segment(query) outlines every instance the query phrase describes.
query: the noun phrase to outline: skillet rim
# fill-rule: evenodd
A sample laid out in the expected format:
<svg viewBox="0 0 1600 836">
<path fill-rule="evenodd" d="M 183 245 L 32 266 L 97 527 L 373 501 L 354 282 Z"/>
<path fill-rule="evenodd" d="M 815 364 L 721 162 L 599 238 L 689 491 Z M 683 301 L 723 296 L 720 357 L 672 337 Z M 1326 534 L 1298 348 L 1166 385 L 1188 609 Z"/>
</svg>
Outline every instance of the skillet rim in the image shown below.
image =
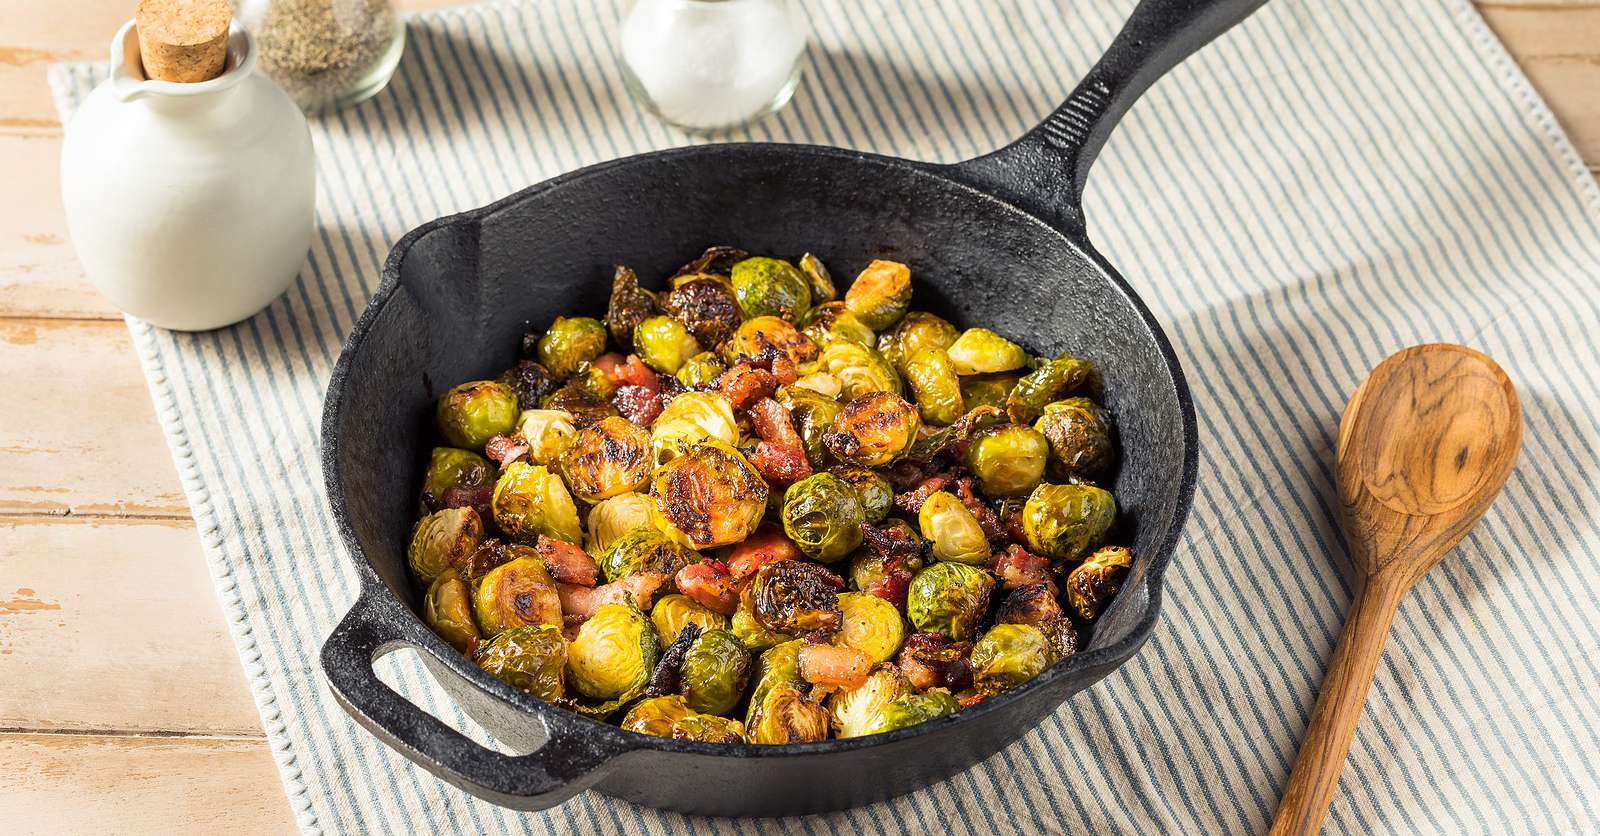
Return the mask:
<svg viewBox="0 0 1600 836">
<path fill-rule="evenodd" d="M 347 337 L 329 379 L 320 429 L 324 490 L 349 562 L 353 563 L 361 582 L 360 593 L 341 619 L 364 607 L 404 615 L 399 623 L 404 634 L 391 637 L 385 645 L 404 644 L 431 657 L 482 692 L 531 714 L 544 726 L 550 741 L 571 731 L 562 724 L 573 723 L 607 753 L 586 773 L 592 777 L 605 774 L 609 762 L 634 750 L 649 749 L 674 753 L 743 758 L 779 758 L 813 756 L 864 749 L 930 734 L 1002 710 L 1059 679 L 1093 672 L 1096 682 L 1129 660 L 1150 636 L 1159 617 L 1165 574 L 1192 509 L 1198 469 L 1198 431 L 1192 396 L 1177 355 L 1164 330 L 1139 295 L 1083 234 L 1061 230 L 1010 200 L 969 185 L 958 173 L 971 160 L 950 164 L 931 163 L 850 149 L 803 143 L 735 142 L 696 144 L 646 152 L 597 163 L 557 175 L 479 207 L 439 217 L 415 227 L 396 242 L 385 259 L 380 282 Z M 809 154 L 901 169 L 918 176 L 929 176 L 1031 222 L 1082 254 L 1107 278 L 1150 331 L 1170 378 L 1179 405 L 1184 451 L 1172 524 L 1148 562 L 1143 581 L 1148 603 L 1125 637 L 1107 646 L 1072 656 L 1018 687 L 947 716 L 896 731 L 854 738 L 785 744 L 718 744 L 679 740 L 637 733 L 541 701 L 487 674 L 437 636 L 379 577 L 358 541 L 346 509 L 344 483 L 338 468 L 339 424 L 351 358 L 401 285 L 400 268 L 414 243 L 437 229 L 480 221 L 507 207 L 568 183 L 618 168 L 717 152 Z M 322 641 L 321 665 L 327 665 L 329 636 Z M 1071 698 L 1070 694 L 1055 703 L 1051 711 Z M 424 710 L 400 695 L 416 712 Z M 536 758 L 543 745 L 527 755 Z"/>
</svg>

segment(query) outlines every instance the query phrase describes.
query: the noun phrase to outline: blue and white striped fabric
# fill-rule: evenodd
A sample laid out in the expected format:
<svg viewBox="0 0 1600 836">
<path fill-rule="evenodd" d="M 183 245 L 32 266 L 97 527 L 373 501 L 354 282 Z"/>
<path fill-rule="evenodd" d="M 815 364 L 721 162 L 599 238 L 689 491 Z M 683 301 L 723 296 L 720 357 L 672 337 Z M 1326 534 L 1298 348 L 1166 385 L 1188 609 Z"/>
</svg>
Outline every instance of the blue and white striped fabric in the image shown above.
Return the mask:
<svg viewBox="0 0 1600 836">
<path fill-rule="evenodd" d="M 208 334 L 172 334 L 129 321 L 293 809 L 306 832 L 822 833 L 931 832 L 1215 833 L 1262 830 L 1274 809 L 1351 592 L 1330 465 L 1341 404 L 1370 367 L 1401 346 L 1440 339 L 1470 344 L 1499 359 L 1520 387 L 1528 431 L 1520 464 L 1484 523 L 1403 605 L 1329 819 L 1330 832 L 1600 832 L 1600 428 L 1600 192 L 1550 115 L 1466 0 L 1278 0 L 1157 86 L 1112 139 L 1087 194 L 1091 234 L 1168 326 L 1195 389 L 1202 441 L 1197 503 L 1173 566 L 1162 624 L 1139 656 L 1014 745 L 969 772 L 885 805 L 798 820 L 694 820 L 585 794 L 543 815 L 510 814 L 448 788 L 361 732 L 335 705 L 317 673 L 316 648 L 356 595 L 321 492 L 317 431 L 321 397 L 342 341 L 372 291 L 389 245 L 412 226 L 586 164 L 691 140 L 645 115 L 623 89 L 612 46 L 623 0 L 556 0 L 469 8 L 410 18 L 407 57 L 390 87 L 372 102 L 316 122 L 320 226 L 308 266 L 289 294 L 247 324 Z M 1111 37 L 1134 2 L 816 0 L 802 4 L 815 29 L 804 85 L 781 116 L 725 138 L 825 143 L 950 162 L 1001 146 L 1053 108 Z M 427 709 L 471 729 L 411 658 L 398 659 L 385 676 Z M 105 74 L 99 66 L 60 66 L 52 75 L 66 112 Z"/>
</svg>

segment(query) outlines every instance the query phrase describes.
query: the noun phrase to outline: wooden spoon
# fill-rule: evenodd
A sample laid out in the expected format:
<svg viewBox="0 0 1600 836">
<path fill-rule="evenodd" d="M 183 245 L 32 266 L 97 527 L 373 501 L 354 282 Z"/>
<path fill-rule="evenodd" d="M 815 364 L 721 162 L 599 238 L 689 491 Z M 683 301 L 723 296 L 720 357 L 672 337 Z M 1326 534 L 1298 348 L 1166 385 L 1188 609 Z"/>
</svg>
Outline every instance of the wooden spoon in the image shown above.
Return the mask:
<svg viewBox="0 0 1600 836">
<path fill-rule="evenodd" d="M 1360 582 L 1270 833 L 1311 835 L 1319 830 L 1332 797 L 1396 610 L 1407 591 L 1475 526 L 1508 477 L 1520 445 L 1522 429 L 1519 401 L 1507 374 L 1486 355 L 1459 345 L 1433 344 L 1408 348 L 1381 362 L 1354 393 L 1342 417 L 1337 445 L 1336 468 L 1344 529 Z"/>
</svg>

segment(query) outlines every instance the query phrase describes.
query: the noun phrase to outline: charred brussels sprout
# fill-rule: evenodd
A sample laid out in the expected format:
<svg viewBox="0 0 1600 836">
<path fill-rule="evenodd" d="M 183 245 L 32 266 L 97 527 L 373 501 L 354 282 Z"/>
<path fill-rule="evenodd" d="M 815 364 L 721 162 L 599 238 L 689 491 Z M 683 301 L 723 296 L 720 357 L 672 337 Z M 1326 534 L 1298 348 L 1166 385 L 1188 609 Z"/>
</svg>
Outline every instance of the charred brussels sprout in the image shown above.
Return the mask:
<svg viewBox="0 0 1600 836">
<path fill-rule="evenodd" d="M 752 701 L 751 714 L 747 722 L 747 735 L 750 743 L 777 745 L 782 744 L 820 741 L 828 738 L 831 717 L 822 705 L 811 700 L 794 685 L 783 682 L 764 691 L 759 701 Z"/>
<path fill-rule="evenodd" d="M 965 459 L 968 467 L 977 478 L 984 494 L 994 498 L 1026 494 L 1038 485 L 1044 473 L 1049 454 L 1049 444 L 1044 434 L 1030 427 L 1009 424 L 989 427 L 979 431 L 968 445 Z"/>
<path fill-rule="evenodd" d="M 593 556 L 603 555 L 610 545 L 632 530 L 651 527 L 650 509 L 652 504 L 648 496 L 635 492 L 628 492 L 601 501 L 593 506 L 587 518 L 588 536 L 584 550 Z"/>
<path fill-rule="evenodd" d="M 694 623 L 704 631 L 727 630 L 729 619 L 683 595 L 674 593 L 659 598 L 652 608 L 650 617 L 661 646 L 669 646 L 687 624 Z"/>
<path fill-rule="evenodd" d="M 686 555 L 683 548 L 652 528 L 632 530 L 612 543 L 597 561 L 608 583 L 630 575 L 645 572 L 659 573 L 672 576 L 691 561 L 691 556 Z"/>
<path fill-rule="evenodd" d="M 819 305 L 812 310 L 803 323 L 802 332 L 822 347 L 841 340 L 871 348 L 875 340 L 875 333 L 845 308 L 844 303 L 835 301 Z"/>
<path fill-rule="evenodd" d="M 995 375 L 982 375 L 961 378 L 960 385 L 964 403 L 968 409 L 982 407 L 1005 408 L 1008 396 L 1020 379 L 1016 374 L 1004 373 Z"/>
<path fill-rule="evenodd" d="M 1022 520 L 1030 551 L 1060 560 L 1077 561 L 1090 548 L 1098 544 L 1115 520 L 1116 504 L 1112 494 L 1102 489 L 1088 485 L 1054 485 L 1046 483 L 1038 486 L 1030 495 L 1022 510 Z"/>
<path fill-rule="evenodd" d="M 626 714 L 620 724 L 623 729 L 639 733 L 675 739 L 711 743 L 739 743 L 745 740 L 743 724 L 738 721 L 695 711 L 689 707 L 685 698 L 679 695 L 669 695 L 641 700 L 633 705 Z"/>
<path fill-rule="evenodd" d="M 1062 354 L 1023 377 L 1008 395 L 1006 410 L 1012 421 L 1019 424 L 1029 424 L 1041 416 L 1048 404 L 1062 399 L 1085 387 L 1092 385 L 1095 371 L 1091 362 Z"/>
<path fill-rule="evenodd" d="M 929 424 L 950 425 L 966 411 L 959 379 L 949 357 L 943 349 L 927 347 L 919 350 L 906 360 L 902 370 L 913 392 L 923 420 Z"/>
<path fill-rule="evenodd" d="M 518 420 L 517 431 L 529 445 L 528 458 L 531 463 L 542 465 L 555 465 L 578 433 L 572 416 L 561 409 L 530 409 L 523 412 Z"/>
<path fill-rule="evenodd" d="M 859 592 L 849 592 L 838 595 L 838 603 L 842 618 L 842 624 L 836 639 L 837 643 L 862 651 L 875 663 L 886 662 L 895 656 L 906 636 L 905 622 L 898 609 L 891 603 L 879 597 Z"/>
<path fill-rule="evenodd" d="M 593 360 L 604 352 L 607 336 L 606 328 L 598 320 L 588 317 L 567 318 L 558 316 L 537 344 L 538 361 L 556 378 L 565 380 L 576 374 L 582 364 Z"/>
<path fill-rule="evenodd" d="M 725 714 L 733 710 L 743 697 L 751 674 L 751 659 L 742 642 L 729 631 L 718 629 L 704 631 L 690 646 L 679 673 L 680 690 L 691 709 L 710 714 Z"/>
<path fill-rule="evenodd" d="M 607 417 L 619 415 L 617 409 L 604 397 L 598 395 L 585 385 L 582 378 L 574 378 L 543 400 L 541 407 L 546 410 L 562 411 L 572 416 L 576 425 L 586 425 Z"/>
<path fill-rule="evenodd" d="M 996 624 L 974 646 L 970 660 L 974 687 L 981 695 L 994 695 L 1026 682 L 1047 668 L 1054 660 L 1051 646 L 1041 628 L 1027 624 Z"/>
<path fill-rule="evenodd" d="M 731 618 L 729 629 L 747 649 L 754 651 L 763 650 L 790 640 L 794 637 L 787 633 L 770 630 L 757 621 L 747 601 L 742 601 Z"/>
<path fill-rule="evenodd" d="M 655 294 L 640 287 L 635 271 L 619 264 L 615 269 L 606 320 L 606 325 L 614 342 L 625 352 L 633 352 L 633 336 L 639 323 L 658 313 L 659 308 Z"/>
<path fill-rule="evenodd" d="M 964 332 L 948 348 L 948 354 L 955 371 L 961 375 L 987 374 L 1011 371 L 1022 368 L 1028 361 L 1027 353 L 1019 346 L 992 331 L 982 328 L 971 328 Z"/>
<path fill-rule="evenodd" d="M 581 545 L 582 535 L 576 507 L 561 478 L 544 467 L 520 462 L 511 462 L 503 469 L 494 489 L 491 504 L 495 523 L 508 537 L 519 542 L 533 543 L 539 534 Z"/>
<path fill-rule="evenodd" d="M 725 360 L 732 365 L 743 360 L 754 361 L 768 361 L 780 357 L 797 366 L 817 360 L 818 346 L 789 322 L 776 316 L 761 316 L 744 322 L 724 345 L 722 352 Z"/>
<path fill-rule="evenodd" d="M 1092 480 L 1108 472 L 1115 461 L 1116 450 L 1112 435 L 1112 421 L 1108 412 L 1087 398 L 1077 397 L 1048 404 L 1034 426 L 1049 441 L 1051 472 L 1063 479 L 1074 477 Z"/>
<path fill-rule="evenodd" d="M 422 498 L 429 508 L 440 508 L 447 490 L 454 488 L 474 489 L 488 487 L 494 483 L 494 469 L 488 460 L 471 451 L 448 447 L 437 447 L 432 450 L 423 481 Z"/>
<path fill-rule="evenodd" d="M 485 634 L 491 638 L 511 628 L 534 624 L 545 624 L 560 628 L 563 623 L 563 616 L 555 584 L 535 551 L 524 547 L 511 546 L 507 549 L 520 555 L 489 571 L 479 583 L 473 597 L 474 611 L 479 625 Z"/>
<path fill-rule="evenodd" d="M 1113 598 L 1121 588 L 1123 577 L 1132 563 L 1132 552 L 1125 547 L 1117 546 L 1108 546 L 1096 550 L 1080 565 L 1074 568 L 1067 577 L 1064 590 L 1067 603 L 1073 612 L 1086 621 L 1091 621 L 1097 617 L 1107 602 Z"/>
<path fill-rule="evenodd" d="M 885 709 L 900 696 L 914 692 L 909 680 L 893 665 L 880 665 L 870 673 L 865 683 L 854 688 L 837 691 L 828 697 L 826 703 L 831 716 L 836 737 L 841 739 L 864 736 L 881 723 Z"/>
<path fill-rule="evenodd" d="M 840 627 L 841 617 L 838 601 L 838 593 L 843 581 L 818 564 L 792 560 L 783 560 L 762 565 L 754 575 L 744 594 L 756 623 L 774 632 L 799 633 L 817 630 L 832 631 Z"/>
<path fill-rule="evenodd" d="M 730 338 L 744 319 L 732 287 L 721 278 L 697 277 L 678 283 L 663 301 L 663 310 L 674 319 L 683 324 L 703 347 L 716 347 Z"/>
<path fill-rule="evenodd" d="M 801 271 L 788 262 L 774 258 L 756 257 L 746 259 L 734 265 L 731 272 L 731 282 L 740 307 L 748 319 L 767 316 L 775 316 L 791 321 L 799 321 L 811 308 L 809 282 Z"/>
<path fill-rule="evenodd" d="M 923 348 L 947 349 L 957 339 L 959 332 L 947 321 L 930 313 L 914 311 L 907 314 L 891 329 L 879 335 L 877 341 L 877 350 L 898 369 L 903 371 L 906 360 Z"/>
<path fill-rule="evenodd" d="M 878 392 L 865 395 L 849 402 L 834 423 L 833 430 L 824 436 L 824 442 L 829 451 L 841 461 L 863 466 L 874 467 L 885 465 L 905 454 L 916 440 L 920 421 L 916 408 L 890 392 Z"/>
<path fill-rule="evenodd" d="M 480 634 L 472 615 L 471 590 L 454 569 L 437 576 L 424 597 L 423 613 L 425 622 L 437 633 L 458 650 L 466 651 L 473 640 L 479 638 Z"/>
<path fill-rule="evenodd" d="M 407 552 L 408 564 L 421 583 L 430 584 L 439 576 L 452 568 L 462 568 L 484 537 L 483 524 L 476 511 L 469 507 L 445 509 L 425 516 L 415 526 Z"/>
<path fill-rule="evenodd" d="M 810 290 L 811 300 L 815 306 L 832 301 L 836 298 L 837 292 L 829 272 L 820 260 L 814 254 L 806 253 L 798 261 L 799 268 L 806 278 Z"/>
<path fill-rule="evenodd" d="M 476 664 L 491 675 L 544 701 L 552 702 L 564 696 L 563 676 L 567 660 L 567 642 L 559 627 L 546 624 L 530 624 L 505 630 L 481 647 L 475 659 Z"/>
<path fill-rule="evenodd" d="M 849 310 L 871 329 L 878 331 L 893 325 L 905 314 L 912 295 L 910 270 L 905 264 L 882 260 L 873 260 L 856 278 L 845 294 L 845 303 Z"/>
<path fill-rule="evenodd" d="M 726 277 L 730 272 L 733 265 L 749 257 L 746 251 L 728 245 L 718 245 L 709 247 L 693 260 L 681 267 L 673 277 L 674 282 L 683 277 L 698 274 L 708 274 Z"/>
<path fill-rule="evenodd" d="M 785 493 L 782 517 L 785 532 L 807 556 L 826 562 L 832 562 L 845 556 L 861 544 L 861 526 L 866 521 L 859 495 L 851 485 L 833 474 L 824 472 L 814 474 L 790 486 Z"/>
<path fill-rule="evenodd" d="M 654 459 L 658 465 L 668 462 L 686 448 L 698 444 L 714 442 L 732 446 L 737 442 L 739 433 L 730 403 L 717 392 L 688 392 L 679 395 L 671 400 L 652 424 L 651 443 Z"/>
<path fill-rule="evenodd" d="M 814 467 L 824 465 L 830 458 L 824 439 L 843 410 L 844 406 L 834 399 L 807 389 L 799 389 L 790 387 L 782 397 L 790 411 L 794 426 L 802 441 L 808 459 Z"/>
<path fill-rule="evenodd" d="M 474 381 L 455 386 L 439 399 L 436 410 L 437 424 L 442 436 L 453 446 L 478 450 L 494 435 L 507 434 L 512 430 L 519 413 L 518 398 L 508 385 L 494 381 Z"/>
<path fill-rule="evenodd" d="M 648 479 L 652 461 L 650 437 L 645 430 L 621 417 L 608 417 L 579 431 L 560 458 L 560 469 L 568 484 L 581 500 L 592 503 L 642 487 Z"/>
<path fill-rule="evenodd" d="M 675 374 L 688 359 L 700 353 L 701 345 L 683 324 L 668 316 L 654 316 L 643 321 L 635 328 L 633 340 L 636 354 L 649 367 L 664 374 Z"/>
<path fill-rule="evenodd" d="M 497 380 L 511 388 L 517 397 L 519 406 L 523 410 L 538 408 L 543 399 L 559 387 L 559 383 L 544 367 L 534 360 L 522 360 L 504 372 Z"/>
<path fill-rule="evenodd" d="M 652 483 L 653 511 L 658 528 L 676 533 L 693 549 L 706 549 L 736 543 L 750 535 L 758 525 L 767 506 L 768 487 L 751 465 L 739 452 L 725 445 L 712 442 L 690 446 L 657 471 Z"/>
<path fill-rule="evenodd" d="M 883 521 L 893 506 L 893 489 L 885 478 L 869 468 L 852 465 L 840 465 L 829 469 L 830 473 L 847 483 L 854 489 L 860 501 L 866 522 L 875 524 Z"/>
<path fill-rule="evenodd" d="M 640 693 L 648 682 L 657 657 L 656 640 L 649 622 L 639 610 L 627 604 L 607 604 L 598 608 L 580 627 L 568 650 L 567 671 L 572 687 L 583 696 L 599 700 L 623 700 Z"/>
<path fill-rule="evenodd" d="M 986 612 L 995 582 L 992 576 L 983 570 L 967 564 L 938 562 L 918 572 L 910 584 L 906 610 L 912 623 L 920 632 L 936 632 L 956 641 L 967 641 L 973 638 L 978 622 Z"/>
<path fill-rule="evenodd" d="M 870 393 L 883 392 L 899 395 L 902 391 L 901 380 L 891 365 L 873 349 L 862 344 L 845 341 L 836 341 L 829 344 L 822 351 L 818 361 L 821 368 L 840 382 L 842 396 L 848 401 Z"/>
<path fill-rule="evenodd" d="M 685 361 L 675 374 L 676 379 L 685 387 L 692 390 L 699 390 L 711 388 L 726 369 L 725 365 L 714 352 L 704 351 Z"/>
<path fill-rule="evenodd" d="M 990 560 L 990 548 L 981 526 L 968 508 L 955 495 L 942 491 L 931 494 L 924 502 L 919 512 L 918 523 L 924 538 L 932 541 L 932 555 L 936 560 L 981 566 Z"/>
<path fill-rule="evenodd" d="M 866 735 L 895 731 L 952 714 L 959 710 L 960 705 L 951 694 L 943 690 L 931 690 L 924 693 L 913 693 L 903 694 L 888 704 L 880 713 L 878 721 L 865 730 Z"/>
</svg>

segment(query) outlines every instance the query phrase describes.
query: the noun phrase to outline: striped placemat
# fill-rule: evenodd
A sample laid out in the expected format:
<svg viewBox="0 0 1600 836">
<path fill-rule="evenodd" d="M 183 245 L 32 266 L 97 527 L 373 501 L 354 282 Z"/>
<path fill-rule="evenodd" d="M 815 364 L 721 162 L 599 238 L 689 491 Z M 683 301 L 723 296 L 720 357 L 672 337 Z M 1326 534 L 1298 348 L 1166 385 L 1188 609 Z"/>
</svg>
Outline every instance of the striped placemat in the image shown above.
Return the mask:
<svg viewBox="0 0 1600 836">
<path fill-rule="evenodd" d="M 1486 521 L 1404 604 L 1329 819 L 1330 832 L 1600 831 L 1600 617 L 1599 494 L 1600 193 L 1547 110 L 1465 0 L 1278 0 L 1155 88 L 1111 141 L 1087 197 L 1091 234 L 1168 326 L 1193 384 L 1203 443 L 1196 505 L 1169 578 L 1162 624 L 1142 654 L 1017 743 L 971 771 L 885 805 L 798 820 L 699 820 L 637 808 L 589 793 L 543 815 L 510 814 L 450 789 L 361 732 L 334 704 L 317 671 L 316 649 L 357 593 L 321 494 L 317 431 L 321 397 L 342 341 L 375 284 L 388 246 L 410 227 L 588 163 L 690 140 L 644 115 L 625 93 L 613 51 L 622 0 L 486 5 L 410 18 L 407 57 L 390 87 L 373 101 L 314 123 L 320 192 L 317 241 L 300 281 L 263 315 L 223 332 L 176 335 L 129 321 L 293 809 L 306 832 L 936 832 L 1211 833 L 1262 830 L 1272 813 L 1350 593 L 1331 477 L 1333 434 L 1343 401 L 1372 365 L 1401 346 L 1440 339 L 1470 344 L 1499 359 L 1520 386 L 1528 429 L 1521 462 Z M 815 28 L 804 85 L 781 116 L 725 138 L 819 142 L 948 162 L 999 147 L 1053 107 L 1109 40 L 1133 2 L 814 0 L 801 4 Z M 411 658 L 396 658 L 384 675 L 428 710 L 471 729 Z M 65 113 L 105 75 L 102 66 L 62 65 L 51 74 Z"/>
</svg>

